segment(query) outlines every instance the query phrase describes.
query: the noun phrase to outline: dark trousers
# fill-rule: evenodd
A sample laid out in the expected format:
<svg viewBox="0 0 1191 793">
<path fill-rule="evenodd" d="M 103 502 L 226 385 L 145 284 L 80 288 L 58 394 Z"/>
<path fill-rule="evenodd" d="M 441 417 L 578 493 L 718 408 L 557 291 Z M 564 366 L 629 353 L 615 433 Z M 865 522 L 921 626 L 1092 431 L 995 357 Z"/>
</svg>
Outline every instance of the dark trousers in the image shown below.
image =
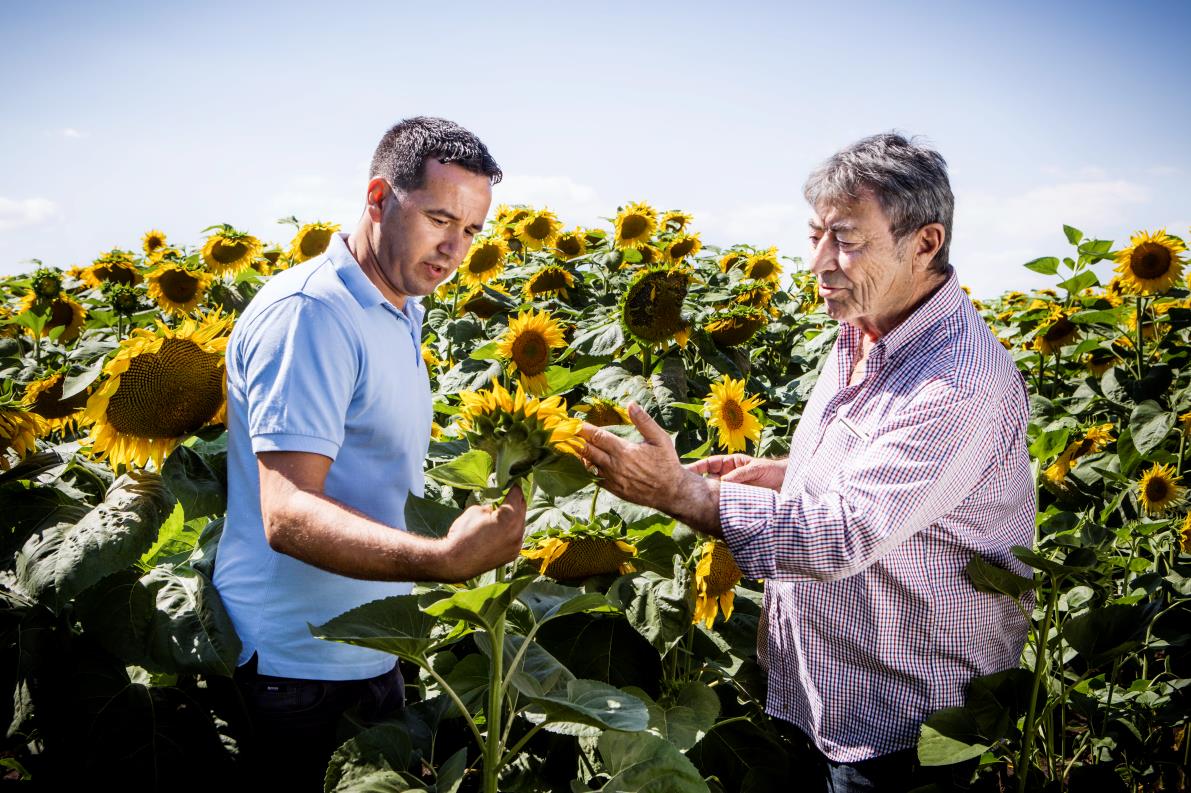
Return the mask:
<svg viewBox="0 0 1191 793">
<path fill-rule="evenodd" d="M 404 707 L 404 685 L 399 668 L 370 679 L 338 681 L 313 680 L 277 677 L 258 674 L 255 654 L 249 662 L 235 670 L 234 679 L 249 720 L 250 730 L 240 751 L 247 777 L 258 790 L 321 791 L 328 761 L 335 749 L 356 730 L 378 722 Z M 344 723 L 345 714 L 352 723 Z"/>
<path fill-rule="evenodd" d="M 969 790 L 971 778 L 978 764 L 978 759 L 947 766 L 932 767 L 919 765 L 916 749 L 908 749 L 857 762 L 837 762 L 822 754 L 812 740 L 794 725 L 779 719 L 774 719 L 781 733 L 793 746 L 799 757 L 800 771 L 806 771 L 807 791 L 822 791 L 828 793 L 903 793 L 927 786 L 938 793 L 960 792 Z"/>
</svg>

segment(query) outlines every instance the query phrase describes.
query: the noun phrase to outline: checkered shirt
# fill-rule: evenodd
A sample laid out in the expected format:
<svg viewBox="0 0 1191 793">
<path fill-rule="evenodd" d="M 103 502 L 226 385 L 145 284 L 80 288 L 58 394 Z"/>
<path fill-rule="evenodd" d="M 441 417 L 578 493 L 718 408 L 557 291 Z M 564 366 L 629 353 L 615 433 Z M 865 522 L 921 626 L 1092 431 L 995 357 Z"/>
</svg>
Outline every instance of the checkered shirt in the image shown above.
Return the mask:
<svg viewBox="0 0 1191 793">
<path fill-rule="evenodd" d="M 1036 509 L 1035 492 L 1027 445 L 1028 399 L 1023 377 L 962 290 L 953 271 L 945 285 L 870 350 L 861 383 L 848 386 L 861 334 L 858 328 L 843 323 L 792 439 L 789 461 L 781 491 L 722 482 L 719 509 L 725 537 L 744 575 L 765 581 L 763 618 L 758 636 L 758 654 L 769 680 L 767 711 L 800 727 L 829 759 L 855 762 L 916 746 L 922 720 L 937 709 L 962 705 L 971 678 L 1017 666 L 1028 627 L 1016 604 L 1007 597 L 976 592 L 963 570 L 975 554 L 1024 576 L 1030 571 L 1010 554 L 1011 546 L 1033 544 Z"/>
</svg>

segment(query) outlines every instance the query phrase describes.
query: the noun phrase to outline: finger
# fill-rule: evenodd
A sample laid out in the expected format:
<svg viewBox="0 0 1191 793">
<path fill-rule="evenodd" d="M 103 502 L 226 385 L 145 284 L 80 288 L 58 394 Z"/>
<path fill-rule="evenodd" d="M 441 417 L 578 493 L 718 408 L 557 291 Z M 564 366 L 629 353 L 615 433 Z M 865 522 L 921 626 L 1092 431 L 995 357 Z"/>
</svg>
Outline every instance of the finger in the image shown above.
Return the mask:
<svg viewBox="0 0 1191 793">
<path fill-rule="evenodd" d="M 621 439 L 610 433 L 600 428 L 585 422 L 582 426 L 580 433 L 586 440 L 588 446 L 595 446 L 606 451 L 615 451 L 623 442 Z"/>
<path fill-rule="evenodd" d="M 630 418 L 646 442 L 651 445 L 662 446 L 673 445 L 670 437 L 649 415 L 646 411 L 634 402 L 629 404 L 628 411 Z"/>
<path fill-rule="evenodd" d="M 601 474 L 605 473 L 605 468 L 614 468 L 612 456 L 600 448 L 593 446 L 589 446 L 585 449 L 584 453 L 589 462 L 594 465 L 599 469 Z"/>
<path fill-rule="evenodd" d="M 721 476 L 721 481 L 747 484 L 755 481 L 762 475 L 758 468 L 750 464 L 745 465 L 735 468 Z"/>
<path fill-rule="evenodd" d="M 508 492 L 505 497 L 503 504 L 510 507 L 516 511 L 524 511 L 526 504 L 523 491 L 519 485 L 514 485 Z"/>
</svg>

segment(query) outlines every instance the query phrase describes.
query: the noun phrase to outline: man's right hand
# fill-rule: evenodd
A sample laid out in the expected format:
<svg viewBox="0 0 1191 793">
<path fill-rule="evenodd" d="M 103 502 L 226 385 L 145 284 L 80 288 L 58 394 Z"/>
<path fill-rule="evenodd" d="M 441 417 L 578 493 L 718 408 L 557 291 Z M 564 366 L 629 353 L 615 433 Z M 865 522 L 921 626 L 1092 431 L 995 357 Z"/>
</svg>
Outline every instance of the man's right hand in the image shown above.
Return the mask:
<svg viewBox="0 0 1191 793">
<path fill-rule="evenodd" d="M 444 541 L 443 574 L 440 581 L 463 581 L 516 559 L 523 545 L 526 504 L 521 488 L 516 486 L 510 490 L 500 507 L 475 505 L 468 508 L 454 521 Z"/>
<path fill-rule="evenodd" d="M 757 486 L 779 491 L 784 481 L 788 460 L 774 460 L 758 458 L 743 454 L 732 454 L 728 455 L 715 455 L 687 465 L 688 470 L 701 475 L 707 475 L 725 482 Z"/>
</svg>

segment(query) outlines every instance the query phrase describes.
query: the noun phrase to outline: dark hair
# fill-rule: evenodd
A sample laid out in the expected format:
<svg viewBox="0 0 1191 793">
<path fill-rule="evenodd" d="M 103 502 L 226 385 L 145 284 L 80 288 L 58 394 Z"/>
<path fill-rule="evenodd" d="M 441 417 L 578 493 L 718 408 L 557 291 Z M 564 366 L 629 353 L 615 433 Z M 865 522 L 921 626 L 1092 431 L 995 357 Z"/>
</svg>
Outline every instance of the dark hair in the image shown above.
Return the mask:
<svg viewBox="0 0 1191 793">
<path fill-rule="evenodd" d="M 454 163 L 474 173 L 487 176 L 492 184 L 500 183 L 503 173 L 479 138 L 456 123 L 440 118 L 420 116 L 401 121 L 386 132 L 376 148 L 371 163 L 370 178 L 383 177 L 394 187 L 403 191 L 419 190 L 424 181 L 426 160 L 433 158 L 444 164 Z"/>
<path fill-rule="evenodd" d="M 811 174 L 804 185 L 804 196 L 813 207 L 828 206 L 853 200 L 866 190 L 871 190 L 890 221 L 892 234 L 898 242 L 927 224 L 941 223 L 945 232 L 943 243 L 930 264 L 933 270 L 944 273 L 948 270 L 954 208 L 954 197 L 950 187 L 945 159 L 937 152 L 893 131 L 864 138 L 836 153 Z"/>
</svg>

